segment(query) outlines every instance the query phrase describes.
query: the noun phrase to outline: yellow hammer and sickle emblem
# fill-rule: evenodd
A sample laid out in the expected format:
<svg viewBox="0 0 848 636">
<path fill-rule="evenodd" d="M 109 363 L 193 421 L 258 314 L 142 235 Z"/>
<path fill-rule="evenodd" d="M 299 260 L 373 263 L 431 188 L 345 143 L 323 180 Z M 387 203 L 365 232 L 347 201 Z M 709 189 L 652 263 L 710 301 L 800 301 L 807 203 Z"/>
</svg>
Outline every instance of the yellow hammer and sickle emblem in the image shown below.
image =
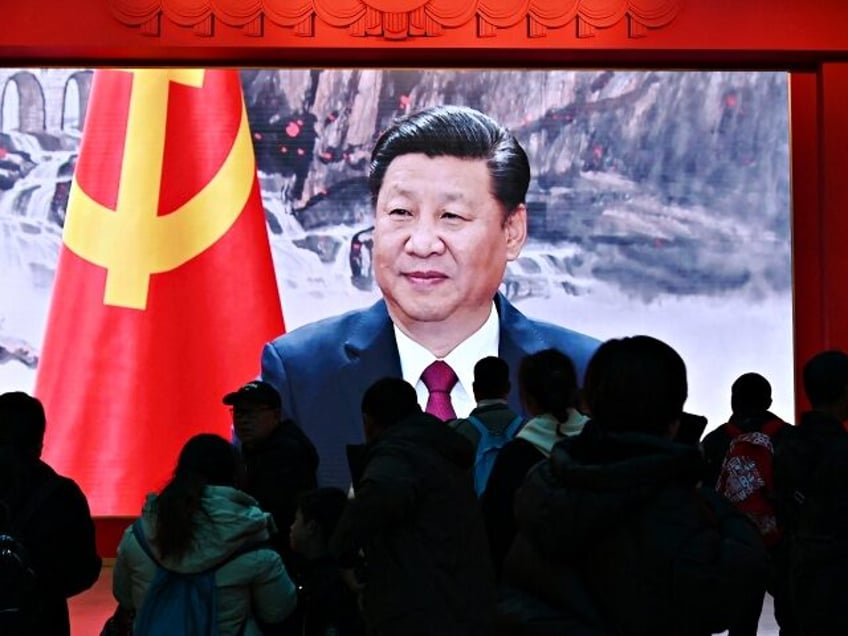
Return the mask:
<svg viewBox="0 0 848 636">
<path fill-rule="evenodd" d="M 199 88 L 203 86 L 204 70 L 190 69 L 132 70 L 133 78 L 116 211 L 111 210 L 88 196 L 75 177 L 69 196 L 64 242 L 78 256 L 107 270 L 104 304 L 141 310 L 146 309 L 150 275 L 171 271 L 210 247 L 225 234 L 241 213 L 249 197 L 255 177 L 255 162 L 245 107 L 243 103 L 239 128 L 232 148 L 216 175 L 186 203 L 167 215 L 157 216 L 164 158 L 168 92 L 171 81 Z"/>
</svg>

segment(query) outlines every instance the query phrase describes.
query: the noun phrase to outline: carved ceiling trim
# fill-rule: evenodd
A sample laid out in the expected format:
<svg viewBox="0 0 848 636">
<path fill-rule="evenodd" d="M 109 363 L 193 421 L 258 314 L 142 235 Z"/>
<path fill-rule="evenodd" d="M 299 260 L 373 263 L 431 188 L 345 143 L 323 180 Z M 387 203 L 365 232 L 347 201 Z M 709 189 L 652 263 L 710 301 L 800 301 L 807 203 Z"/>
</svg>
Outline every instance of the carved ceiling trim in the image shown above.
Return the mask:
<svg viewBox="0 0 848 636">
<path fill-rule="evenodd" d="M 199 37 L 214 37 L 216 23 L 239 29 L 248 37 L 263 37 L 266 33 L 266 24 L 291 29 L 299 36 L 314 37 L 316 19 L 351 36 L 380 38 L 392 40 L 441 35 L 445 31 L 475 22 L 477 37 L 493 37 L 501 29 L 525 23 L 527 38 L 545 37 L 551 29 L 561 29 L 573 23 L 577 38 L 593 37 L 600 31 L 627 21 L 629 37 L 645 37 L 650 30 L 666 27 L 677 15 L 684 0 L 108 0 L 114 16 L 123 24 L 138 30 L 142 35 L 160 37 L 163 18 L 192 32 Z"/>
</svg>

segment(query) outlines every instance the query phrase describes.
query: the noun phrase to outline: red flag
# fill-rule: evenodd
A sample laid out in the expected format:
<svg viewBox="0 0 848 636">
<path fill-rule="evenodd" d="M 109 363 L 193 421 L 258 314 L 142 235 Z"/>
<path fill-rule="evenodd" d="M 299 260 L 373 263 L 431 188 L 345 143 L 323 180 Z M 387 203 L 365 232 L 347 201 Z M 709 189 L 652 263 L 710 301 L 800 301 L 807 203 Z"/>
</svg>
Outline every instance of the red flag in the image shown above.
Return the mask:
<svg viewBox="0 0 848 636">
<path fill-rule="evenodd" d="M 64 236 L 35 393 L 44 402 L 48 419 L 44 456 L 59 472 L 75 478 L 87 494 L 94 515 L 137 515 L 145 493 L 161 488 L 169 477 L 181 447 L 192 434 L 209 431 L 229 436 L 230 420 L 221 400 L 224 394 L 258 375 L 257 360 L 263 343 L 283 332 L 283 324 L 245 108 L 237 71 L 170 69 L 96 72 L 64 229 Z"/>
</svg>

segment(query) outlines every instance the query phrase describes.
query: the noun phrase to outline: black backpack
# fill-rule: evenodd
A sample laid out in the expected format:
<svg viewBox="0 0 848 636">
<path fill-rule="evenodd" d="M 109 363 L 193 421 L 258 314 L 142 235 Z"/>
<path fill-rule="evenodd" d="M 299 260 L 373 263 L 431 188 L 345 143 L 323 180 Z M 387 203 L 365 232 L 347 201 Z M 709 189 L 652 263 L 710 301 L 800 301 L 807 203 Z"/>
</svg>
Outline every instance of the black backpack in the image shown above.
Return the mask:
<svg viewBox="0 0 848 636">
<path fill-rule="evenodd" d="M 0 501 L 0 633 L 5 636 L 30 635 L 36 633 L 40 616 L 40 596 L 38 592 L 38 579 L 29 554 L 22 541 L 23 531 L 27 522 L 58 485 L 59 479 L 47 479 L 31 495 L 19 511 L 14 511 L 7 501 Z"/>
</svg>

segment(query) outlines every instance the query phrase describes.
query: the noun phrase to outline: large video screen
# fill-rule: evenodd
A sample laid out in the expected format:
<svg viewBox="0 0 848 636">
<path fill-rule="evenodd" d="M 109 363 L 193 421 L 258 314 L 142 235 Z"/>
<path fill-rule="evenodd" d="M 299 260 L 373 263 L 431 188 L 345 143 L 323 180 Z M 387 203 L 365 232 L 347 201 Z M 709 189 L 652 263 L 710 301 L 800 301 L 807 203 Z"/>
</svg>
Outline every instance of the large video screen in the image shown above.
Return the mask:
<svg viewBox="0 0 848 636">
<path fill-rule="evenodd" d="M 722 72 L 329 69 L 285 70 L 241 70 L 241 77 L 286 330 L 373 303 L 380 297 L 371 266 L 373 212 L 367 182 L 370 151 L 379 133 L 400 116 L 437 104 L 467 105 L 486 113 L 512 130 L 529 155 L 532 177 L 527 201 L 529 237 L 519 257 L 508 264 L 500 291 L 525 314 L 603 339 L 650 333 L 674 346 L 686 361 L 691 383 L 687 411 L 707 415 L 712 429 L 730 415 L 730 383 L 743 372 L 761 372 L 773 384 L 774 412 L 791 421 L 794 411 L 790 199 L 787 74 L 771 72 Z M 0 75 L 0 390 L 33 390 L 93 72 L 88 69 L 5 69 Z"/>
</svg>

